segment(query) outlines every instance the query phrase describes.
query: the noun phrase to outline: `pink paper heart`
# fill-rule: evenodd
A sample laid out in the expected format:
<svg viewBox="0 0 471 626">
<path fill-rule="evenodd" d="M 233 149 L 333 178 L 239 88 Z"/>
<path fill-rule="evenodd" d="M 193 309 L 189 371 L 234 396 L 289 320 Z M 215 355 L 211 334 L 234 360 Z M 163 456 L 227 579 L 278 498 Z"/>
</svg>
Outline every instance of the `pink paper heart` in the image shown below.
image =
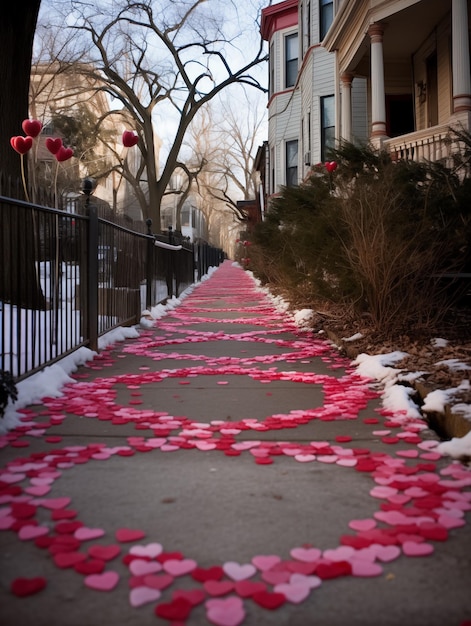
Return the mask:
<svg viewBox="0 0 471 626">
<path fill-rule="evenodd" d="M 274 592 L 283 594 L 289 602 L 294 604 L 298 604 L 304 601 L 309 595 L 311 590 L 308 585 L 304 585 L 300 583 L 295 584 L 293 583 L 282 583 L 274 586 Z"/>
<path fill-rule="evenodd" d="M 242 600 L 237 597 L 230 597 L 226 599 L 211 599 L 206 602 L 207 616 L 208 620 L 217 626 L 237 626 L 242 623 L 245 617 L 245 612 Z"/>
<path fill-rule="evenodd" d="M 30 495 L 37 497 L 45 496 L 46 495 L 51 491 L 51 487 L 48 485 L 32 485 L 32 486 L 25 488 L 25 490 L 24 491 Z"/>
<path fill-rule="evenodd" d="M 383 573 L 383 569 L 380 565 L 370 561 L 361 559 L 351 559 L 352 571 L 352 575 L 358 577 L 373 577 L 381 575 Z"/>
<path fill-rule="evenodd" d="M 386 546 L 375 544 L 370 547 L 374 549 L 377 559 L 383 562 L 390 562 L 394 560 L 399 557 L 401 553 L 401 549 L 395 545 Z"/>
<path fill-rule="evenodd" d="M 338 548 L 325 550 L 323 553 L 323 557 L 328 560 L 335 562 L 346 561 L 350 560 L 355 553 L 355 549 L 349 546 L 339 546 Z"/>
<path fill-rule="evenodd" d="M 298 573 L 293 573 L 290 577 L 290 583 L 294 585 L 298 585 L 296 584 L 307 586 L 311 589 L 317 588 L 322 585 L 322 580 L 318 576 L 312 575 L 306 575 Z"/>
<path fill-rule="evenodd" d="M 155 601 L 159 599 L 161 595 L 160 591 L 156 589 L 152 589 L 148 587 L 142 586 L 140 587 L 136 587 L 130 591 L 129 598 L 130 604 L 134 607 L 138 607 L 149 603 Z"/>
<path fill-rule="evenodd" d="M 163 549 L 161 544 L 157 543 L 152 543 L 145 545 L 137 545 L 132 547 L 129 552 L 135 556 L 143 557 L 147 557 L 151 559 L 155 559 L 157 557 L 161 554 Z"/>
<path fill-rule="evenodd" d="M 299 547 L 301 548 L 295 548 L 290 551 L 290 553 L 293 558 L 303 562 L 315 562 L 321 558 L 322 551 L 316 548 L 305 548 Z"/>
<path fill-rule="evenodd" d="M 288 582 L 290 579 L 291 573 L 286 570 L 275 571 L 277 570 L 270 570 L 268 571 L 262 572 L 261 576 L 262 580 L 272 585 L 274 585 Z"/>
<path fill-rule="evenodd" d="M 259 555 L 252 558 L 252 564 L 258 569 L 263 572 L 269 570 L 279 563 L 280 563 L 281 559 L 278 555 Z"/>
<path fill-rule="evenodd" d="M 93 574 L 85 577 L 84 582 L 86 586 L 92 589 L 100 591 L 110 591 L 114 589 L 117 585 L 119 581 L 119 573 L 112 571 L 108 571 L 101 574 Z"/>
<path fill-rule="evenodd" d="M 86 541 L 94 539 L 101 537 L 105 535 L 105 531 L 103 529 L 97 528 L 79 527 L 74 533 L 75 538 L 81 541 Z"/>
<path fill-rule="evenodd" d="M 55 510 L 66 508 L 71 502 L 71 498 L 67 497 L 61 497 L 63 498 L 47 499 L 40 499 L 34 503 L 48 509 Z"/>
<path fill-rule="evenodd" d="M 165 571 L 169 574 L 173 576 L 181 576 L 189 573 L 196 568 L 197 564 L 195 560 L 189 559 L 184 559 L 180 560 L 176 559 L 169 559 L 164 562 L 163 567 Z"/>
<path fill-rule="evenodd" d="M 377 526 L 377 521 L 372 518 L 361 519 L 352 520 L 347 524 L 351 529 L 359 531 L 365 531 L 373 529 Z"/>
<path fill-rule="evenodd" d="M 22 526 L 18 533 L 19 540 L 28 540 L 35 539 L 44 535 L 48 534 L 50 529 L 48 527 L 31 525 Z"/>
<path fill-rule="evenodd" d="M 235 581 L 244 580 L 249 578 L 253 576 L 256 572 L 256 567 L 251 564 L 240 564 L 236 562 L 226 562 L 223 566 L 224 571 L 228 577 Z"/>
<path fill-rule="evenodd" d="M 402 546 L 403 553 L 407 556 L 426 556 L 431 554 L 435 551 L 433 545 L 425 543 L 419 543 L 412 541 L 405 541 Z"/>
<path fill-rule="evenodd" d="M 316 456 L 312 454 L 299 454 L 294 457 L 296 461 L 303 463 L 311 462 L 315 460 L 316 460 Z"/>
<path fill-rule="evenodd" d="M 137 529 L 121 528 L 116 531 L 115 536 L 118 541 L 122 543 L 136 541 L 141 539 L 145 537 L 144 531 Z"/>
</svg>

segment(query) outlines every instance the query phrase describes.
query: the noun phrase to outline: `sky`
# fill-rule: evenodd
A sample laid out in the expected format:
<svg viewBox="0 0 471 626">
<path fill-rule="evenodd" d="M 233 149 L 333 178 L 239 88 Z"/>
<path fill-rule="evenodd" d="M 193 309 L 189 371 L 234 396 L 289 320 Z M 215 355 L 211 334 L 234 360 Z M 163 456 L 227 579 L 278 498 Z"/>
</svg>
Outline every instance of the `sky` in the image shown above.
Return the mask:
<svg viewBox="0 0 471 626">
<path fill-rule="evenodd" d="M 242 66 L 255 56 L 260 44 L 260 35 L 256 21 L 261 7 L 269 5 L 258 0 L 240 0 L 236 3 L 225 0 L 206 0 L 199 9 L 206 16 L 214 15 L 221 18 L 223 37 L 231 40 L 231 45 L 226 46 L 228 51 L 227 58 L 232 70 Z M 172 106 L 162 103 L 154 108 L 155 133 L 162 139 L 161 166 L 170 148 L 179 120 L 178 114 Z M 236 103 L 243 116 L 247 106 L 245 92 L 257 102 L 257 114 L 262 118 L 266 118 L 267 95 L 258 98 L 259 91 L 254 88 L 243 89 L 236 85 L 221 94 L 222 100 L 227 98 Z M 76 22 L 76 15 L 65 8 L 69 5 L 68 0 L 42 0 L 38 23 L 54 24 L 54 20 L 51 17 L 56 9 L 68 13 L 64 23 L 72 25 Z M 253 76 L 266 88 L 268 81 L 268 63 L 263 63 L 252 71 Z M 226 77 L 221 64 L 218 69 L 211 65 L 211 71 L 217 82 Z M 149 54 L 156 54 L 156 67 L 164 58 L 164 53 L 149 46 Z M 267 138 L 268 132 L 267 122 L 260 131 L 259 145 Z M 202 66 L 195 66 L 195 71 L 201 72 Z M 95 10 L 95 3 L 91 3 L 90 10 Z M 216 111 L 218 108 L 217 99 L 215 101 Z M 113 106 L 117 105 L 117 101 L 112 101 Z"/>
<path fill-rule="evenodd" d="M 358 374 L 370 380 L 380 390 L 383 406 L 401 417 L 404 421 L 420 419 L 421 413 L 411 397 L 415 390 L 402 384 L 406 380 L 412 380 L 420 375 L 420 372 L 403 373 L 393 366 L 403 358 L 405 353 L 397 351 L 386 354 L 373 355 L 361 354 L 351 363 L 356 367 Z M 0 420 L 0 434 L 4 433 L 18 425 L 21 416 L 17 411 L 22 408 L 39 403 L 42 397 L 60 397 L 62 387 L 67 383 L 78 382 L 69 376 L 83 365 L 98 355 L 87 348 L 82 347 L 57 363 L 26 379 L 18 384 L 19 397 L 16 403 L 7 407 L 4 418 Z M 196 288 L 194 283 L 178 298 L 173 298 L 165 305 L 160 304 L 147 311 L 143 311 L 140 324 L 133 327 L 118 327 L 100 338 L 99 345 L 100 350 L 111 344 L 139 337 L 140 330 L 148 328 L 178 306 Z M 298 328 L 308 328 L 313 314 L 312 309 L 304 309 L 290 312 L 288 303 L 279 296 L 274 296 L 252 275 L 259 289 L 268 295 L 278 310 L 292 316 Z M 471 455 L 471 432 L 463 437 L 436 444 L 436 451 L 443 455 L 458 458 Z M 445 407 L 458 389 L 432 391 L 426 398 L 421 412 L 444 412 Z M 471 405 L 459 405 L 458 409 L 466 418 L 471 420 Z M 207 280 L 217 268 L 210 268 L 202 280 Z M 354 342 L 356 335 L 343 340 Z M 451 365 L 463 368 L 464 364 L 457 363 Z M 462 385 L 469 387 L 469 381 L 464 381 Z M 436 338 L 439 343 L 445 339 Z M 425 420 L 422 428 L 427 428 Z"/>
</svg>

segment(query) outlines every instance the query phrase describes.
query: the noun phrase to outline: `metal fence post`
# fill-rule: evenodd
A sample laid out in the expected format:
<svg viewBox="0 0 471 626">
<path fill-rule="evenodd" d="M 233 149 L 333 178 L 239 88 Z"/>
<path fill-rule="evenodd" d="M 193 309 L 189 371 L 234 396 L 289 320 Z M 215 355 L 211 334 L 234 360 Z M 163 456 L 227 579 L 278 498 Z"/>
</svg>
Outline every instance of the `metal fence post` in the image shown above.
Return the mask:
<svg viewBox="0 0 471 626">
<path fill-rule="evenodd" d="M 89 345 L 91 350 L 98 351 L 98 219 L 96 206 L 87 202 L 88 206 L 89 225 L 88 236 L 88 313 Z"/>
<path fill-rule="evenodd" d="M 155 238 L 151 239 L 152 235 L 152 221 L 149 217 L 146 222 L 149 237 L 147 243 L 146 271 L 146 307 L 149 311 L 152 306 L 152 286 L 154 274 L 154 260 Z"/>
</svg>

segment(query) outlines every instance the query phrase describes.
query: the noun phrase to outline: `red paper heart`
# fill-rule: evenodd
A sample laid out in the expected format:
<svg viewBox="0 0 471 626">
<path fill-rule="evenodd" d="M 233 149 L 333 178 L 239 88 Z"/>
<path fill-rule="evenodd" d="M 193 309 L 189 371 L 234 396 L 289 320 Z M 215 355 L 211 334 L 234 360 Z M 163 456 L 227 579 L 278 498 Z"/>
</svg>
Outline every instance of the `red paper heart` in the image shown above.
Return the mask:
<svg viewBox="0 0 471 626">
<path fill-rule="evenodd" d="M 60 552 L 54 555 L 53 559 L 56 566 L 63 569 L 76 566 L 76 564 L 86 560 L 87 556 L 83 553 L 79 552 Z"/>
<path fill-rule="evenodd" d="M 87 561 L 81 561 L 75 564 L 74 567 L 75 571 L 79 573 L 84 575 L 99 574 L 103 572 L 105 567 L 105 561 L 97 559 L 91 559 Z"/>
<path fill-rule="evenodd" d="M 326 162 L 325 164 L 326 170 L 329 172 L 327 173 L 331 173 L 336 170 L 338 166 L 336 162 L 334 161 L 330 161 L 332 162 Z"/>
<path fill-rule="evenodd" d="M 107 546 L 101 545 L 95 545 L 88 548 L 88 553 L 91 557 L 107 561 L 113 560 L 115 558 L 119 555 L 121 551 L 121 547 L 117 545 L 112 545 Z"/>
<path fill-rule="evenodd" d="M 42 128 L 42 124 L 39 120 L 31 119 L 25 119 L 22 124 L 22 128 L 26 135 L 35 138 L 40 134 Z"/>
<path fill-rule="evenodd" d="M 55 155 L 57 161 L 62 162 L 63 162 L 71 158 L 74 154 L 72 149 L 61 146 Z"/>
<path fill-rule="evenodd" d="M 262 607 L 268 609 L 273 610 L 278 608 L 283 605 L 286 601 L 286 596 L 281 593 L 265 591 L 259 591 L 252 595 L 254 601 Z"/>
<path fill-rule="evenodd" d="M 55 155 L 59 151 L 62 146 L 62 139 L 59 137 L 55 138 L 49 137 L 48 139 L 47 137 L 45 144 L 47 149 L 51 154 Z"/>
<path fill-rule="evenodd" d="M 262 591 L 266 591 L 266 585 L 262 582 L 253 581 L 247 580 L 243 580 L 235 583 L 235 590 L 238 595 L 243 598 L 250 597 L 257 593 Z"/>
<path fill-rule="evenodd" d="M 11 515 L 17 519 L 29 519 L 33 517 L 36 513 L 37 507 L 26 502 L 13 502 L 11 505 Z"/>
<path fill-rule="evenodd" d="M 14 150 L 20 154 L 26 154 L 31 148 L 33 144 L 33 138 L 29 136 L 25 137 L 21 136 L 14 136 L 16 137 L 11 137 L 10 142 Z"/>
<path fill-rule="evenodd" d="M 219 566 L 215 566 L 206 569 L 199 567 L 195 568 L 191 573 L 191 577 L 195 580 L 202 583 L 211 580 L 220 581 L 224 574 L 223 568 Z"/>
<path fill-rule="evenodd" d="M 131 131 L 125 130 L 122 135 L 122 142 L 124 146 L 128 148 L 132 147 L 138 143 L 139 137 L 134 131 Z"/>
<path fill-rule="evenodd" d="M 123 528 L 117 530 L 115 534 L 117 541 L 121 542 L 121 543 L 137 541 L 145 537 L 145 533 L 141 530 L 135 530 L 127 528 Z"/>
<path fill-rule="evenodd" d="M 200 589 L 180 589 L 173 592 L 172 599 L 175 600 L 181 598 L 183 598 L 190 602 L 192 606 L 196 606 L 200 604 L 205 600 L 206 596 L 204 592 Z"/>
<path fill-rule="evenodd" d="M 316 568 L 315 572 L 317 576 L 323 580 L 336 578 L 341 576 L 352 575 L 352 567 L 350 563 L 346 561 L 337 561 L 339 562 L 325 563 L 320 563 Z"/>
<path fill-rule="evenodd" d="M 159 604 L 155 609 L 155 613 L 157 616 L 170 621 L 186 620 L 193 607 L 190 601 L 185 598 L 181 597 L 175 599 L 168 603 Z"/>
<path fill-rule="evenodd" d="M 47 584 L 46 579 L 42 577 L 37 577 L 33 578 L 18 578 L 13 581 L 10 588 L 13 594 L 19 597 L 23 597 L 27 596 L 32 595 L 39 592 L 45 588 Z"/>
</svg>

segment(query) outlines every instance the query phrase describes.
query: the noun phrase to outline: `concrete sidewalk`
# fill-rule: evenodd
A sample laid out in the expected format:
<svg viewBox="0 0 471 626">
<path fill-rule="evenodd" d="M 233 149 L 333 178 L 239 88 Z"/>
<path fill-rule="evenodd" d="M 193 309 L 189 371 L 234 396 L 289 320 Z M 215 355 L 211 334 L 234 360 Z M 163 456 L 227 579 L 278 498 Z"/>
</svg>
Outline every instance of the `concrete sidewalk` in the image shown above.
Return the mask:
<svg viewBox="0 0 471 626">
<path fill-rule="evenodd" d="M 44 398 L 42 404 L 25 410 L 24 426 L 9 437 L 9 444 L 0 451 L 0 625 L 5 626 L 90 626 L 167 624 L 367 626 L 462 626 L 471 622 L 471 534 L 469 522 L 471 471 L 435 453 L 436 439 L 423 423 L 383 411 L 377 393 L 328 343 L 298 330 L 288 315 L 278 312 L 245 272 L 227 261 L 174 309 L 135 339 L 116 344 L 75 374 L 76 383 L 66 386 L 62 398 Z"/>
</svg>

